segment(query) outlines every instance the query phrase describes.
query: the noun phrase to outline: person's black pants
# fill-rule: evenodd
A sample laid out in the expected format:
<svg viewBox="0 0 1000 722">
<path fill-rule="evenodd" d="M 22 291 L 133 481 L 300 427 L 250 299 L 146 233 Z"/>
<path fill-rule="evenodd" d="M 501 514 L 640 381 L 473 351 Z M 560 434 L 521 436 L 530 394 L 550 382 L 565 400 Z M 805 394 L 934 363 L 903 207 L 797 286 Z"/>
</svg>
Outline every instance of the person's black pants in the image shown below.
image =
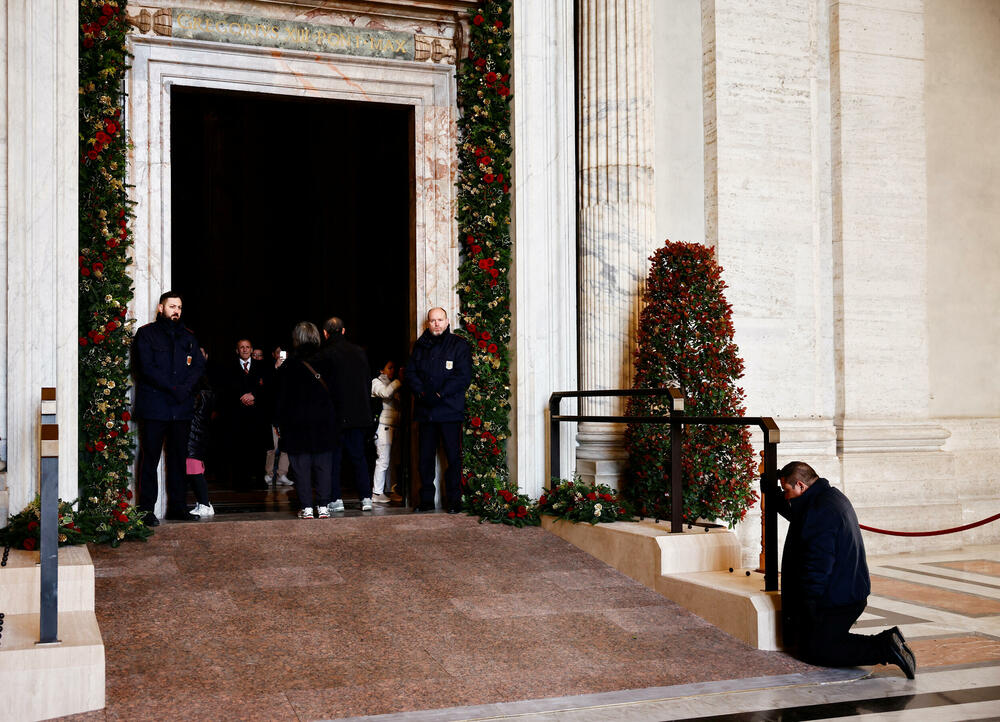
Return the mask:
<svg viewBox="0 0 1000 722">
<path fill-rule="evenodd" d="M 885 632 L 873 635 L 851 634 L 850 629 L 864 611 L 866 603 L 859 604 L 817 610 L 803 619 L 800 631 L 800 653 L 804 661 L 821 666 L 840 667 L 865 666 L 886 663 L 889 659 L 890 636 Z"/>
<path fill-rule="evenodd" d="M 138 509 L 143 512 L 153 512 L 158 496 L 157 470 L 164 445 L 166 449 L 166 479 L 167 515 L 182 514 L 186 512 L 186 472 L 185 461 L 191 420 L 162 420 L 142 419 L 139 424 L 139 438 L 140 444 Z"/>
<path fill-rule="evenodd" d="M 372 433 L 370 428 L 349 428 L 341 430 L 341 444 L 334 450 L 330 465 L 331 483 L 330 497 L 334 501 L 342 498 L 341 485 L 341 467 L 343 456 L 346 455 L 353 467 L 357 492 L 360 499 L 371 498 L 371 480 L 365 451 L 366 435 Z"/>
<path fill-rule="evenodd" d="M 420 477 L 420 506 L 424 508 L 433 508 L 435 491 L 434 481 L 436 456 L 439 443 L 443 446 L 448 467 L 444 470 L 444 487 L 441 491 L 442 499 L 446 499 L 448 507 L 455 507 L 461 504 L 460 472 L 461 468 L 461 422 L 419 422 L 419 456 L 418 469 Z"/>
</svg>

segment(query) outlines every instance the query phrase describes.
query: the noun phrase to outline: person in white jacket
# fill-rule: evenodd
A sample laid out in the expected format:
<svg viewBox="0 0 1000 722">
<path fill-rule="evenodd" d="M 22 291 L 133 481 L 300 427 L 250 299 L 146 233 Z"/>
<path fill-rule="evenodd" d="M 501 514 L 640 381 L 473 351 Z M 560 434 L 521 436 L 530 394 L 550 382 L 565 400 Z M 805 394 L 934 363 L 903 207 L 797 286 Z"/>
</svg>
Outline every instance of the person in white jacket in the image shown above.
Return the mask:
<svg viewBox="0 0 1000 722">
<path fill-rule="evenodd" d="M 390 460 L 394 434 L 399 418 L 399 390 L 402 382 L 396 378 L 396 363 L 390 360 L 385 363 L 379 375 L 372 380 L 371 389 L 371 397 L 382 399 L 382 410 L 379 416 L 376 434 L 376 459 L 373 482 L 373 502 L 386 504 L 392 501 L 386 492 L 390 490 Z"/>
</svg>

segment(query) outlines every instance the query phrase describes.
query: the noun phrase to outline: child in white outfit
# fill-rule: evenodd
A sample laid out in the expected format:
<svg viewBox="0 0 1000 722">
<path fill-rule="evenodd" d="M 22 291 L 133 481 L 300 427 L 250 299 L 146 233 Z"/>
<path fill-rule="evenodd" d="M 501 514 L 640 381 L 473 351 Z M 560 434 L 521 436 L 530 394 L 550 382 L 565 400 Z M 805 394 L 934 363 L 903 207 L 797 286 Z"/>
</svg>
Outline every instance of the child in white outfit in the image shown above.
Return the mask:
<svg viewBox="0 0 1000 722">
<path fill-rule="evenodd" d="M 379 416 L 376 437 L 376 459 L 373 482 L 373 501 L 379 503 L 390 503 L 390 498 L 386 493 L 390 475 L 390 462 L 393 439 L 399 416 L 398 393 L 402 382 L 396 378 L 396 363 L 389 360 L 382 369 L 380 374 L 372 380 L 371 397 L 382 399 L 382 410 Z"/>
</svg>

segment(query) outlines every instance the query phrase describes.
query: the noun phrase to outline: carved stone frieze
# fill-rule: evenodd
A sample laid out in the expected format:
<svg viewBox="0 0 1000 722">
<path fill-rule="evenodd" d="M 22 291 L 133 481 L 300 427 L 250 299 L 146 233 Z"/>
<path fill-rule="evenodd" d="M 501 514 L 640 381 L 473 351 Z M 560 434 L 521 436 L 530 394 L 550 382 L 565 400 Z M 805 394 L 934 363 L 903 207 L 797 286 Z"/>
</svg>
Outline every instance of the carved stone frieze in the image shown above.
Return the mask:
<svg viewBox="0 0 1000 722">
<path fill-rule="evenodd" d="M 433 37 L 424 35 L 415 35 L 415 52 L 414 59 L 418 61 L 430 61 L 436 63 L 443 62 L 452 65 L 456 65 L 456 47 L 450 38 Z"/>
<path fill-rule="evenodd" d="M 163 36 L 172 36 L 172 27 L 171 10 L 162 8 L 137 6 L 130 4 L 126 10 L 126 16 L 130 25 L 137 29 L 141 35 L 153 34 Z"/>
</svg>

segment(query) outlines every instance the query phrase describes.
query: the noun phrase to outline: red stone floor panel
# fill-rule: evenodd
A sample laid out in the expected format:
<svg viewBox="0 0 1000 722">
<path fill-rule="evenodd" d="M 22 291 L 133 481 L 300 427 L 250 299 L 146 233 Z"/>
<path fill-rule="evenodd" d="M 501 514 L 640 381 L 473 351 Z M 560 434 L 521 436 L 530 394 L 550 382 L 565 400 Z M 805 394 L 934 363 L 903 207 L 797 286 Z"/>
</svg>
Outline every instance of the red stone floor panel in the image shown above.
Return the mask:
<svg viewBox="0 0 1000 722">
<path fill-rule="evenodd" d="M 785 654 L 754 650 L 560 539 L 538 528 L 518 529 L 479 523 L 471 517 L 436 514 L 357 517 L 310 521 L 290 520 L 164 524 L 148 542 L 91 548 L 97 576 L 97 614 L 106 646 L 107 709 L 80 720 L 119 719 L 321 719 L 813 671 Z"/>
</svg>

